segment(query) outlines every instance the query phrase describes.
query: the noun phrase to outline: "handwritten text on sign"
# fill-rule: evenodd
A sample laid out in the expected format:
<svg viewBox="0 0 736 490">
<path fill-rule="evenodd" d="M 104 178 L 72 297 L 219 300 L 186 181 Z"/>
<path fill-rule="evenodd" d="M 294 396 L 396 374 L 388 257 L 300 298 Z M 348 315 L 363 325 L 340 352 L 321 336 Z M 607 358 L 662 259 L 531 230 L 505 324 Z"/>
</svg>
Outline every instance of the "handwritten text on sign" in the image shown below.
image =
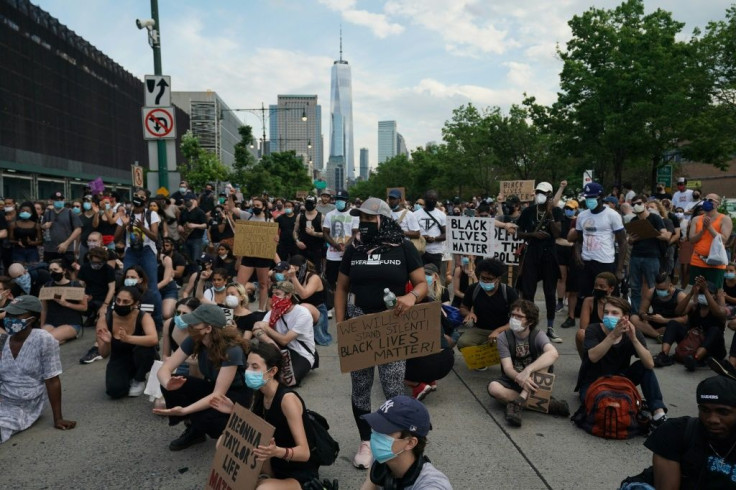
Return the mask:
<svg viewBox="0 0 736 490">
<path fill-rule="evenodd" d="M 520 260 L 520 256 L 515 254 L 524 242 L 506 230 L 502 228 L 493 227 L 493 239 L 490 244 L 490 252 L 488 256 L 499 260 L 507 265 L 519 265 Z"/>
<path fill-rule="evenodd" d="M 462 254 L 484 256 L 491 256 L 490 248 L 494 233 L 494 219 L 459 216 L 448 217 L 450 250 L 454 254 Z"/>
<path fill-rule="evenodd" d="M 500 357 L 496 343 L 492 344 L 485 343 L 475 346 L 469 346 L 460 350 L 468 368 L 472 370 L 477 369 L 481 369 L 488 366 L 500 364 Z"/>
<path fill-rule="evenodd" d="M 207 481 L 207 489 L 228 490 L 235 489 L 254 490 L 258 482 L 258 477 L 263 463 L 257 460 L 254 451 L 259 445 L 268 446 L 274 432 L 275 428 L 241 405 L 236 404 L 223 433 L 220 445 L 217 449 Z"/>
<path fill-rule="evenodd" d="M 235 232 L 233 252 L 237 256 L 273 259 L 275 255 L 277 245 L 276 238 L 278 231 L 278 224 L 270 222 L 235 221 Z"/>
<path fill-rule="evenodd" d="M 45 286 L 40 289 L 38 297 L 41 300 L 45 300 L 64 299 L 68 301 L 80 301 L 84 299 L 85 291 L 83 287 L 65 287 Z"/>
<path fill-rule="evenodd" d="M 393 310 L 356 317 L 337 324 L 340 365 L 343 373 L 405 359 L 420 357 L 439 352 L 441 348 L 440 304 L 436 302 L 416 305 L 406 312 L 396 317 Z"/>
<path fill-rule="evenodd" d="M 512 195 L 514 195 L 518 197 L 520 201 L 532 201 L 534 197 L 535 180 L 517 180 L 515 181 L 500 181 L 500 194 L 505 199 Z"/>
<path fill-rule="evenodd" d="M 548 413 L 549 409 L 549 404 L 555 379 L 555 375 L 550 373 L 534 372 L 532 375 L 532 380 L 539 388 L 533 393 L 529 394 L 526 406 L 527 409 Z"/>
</svg>

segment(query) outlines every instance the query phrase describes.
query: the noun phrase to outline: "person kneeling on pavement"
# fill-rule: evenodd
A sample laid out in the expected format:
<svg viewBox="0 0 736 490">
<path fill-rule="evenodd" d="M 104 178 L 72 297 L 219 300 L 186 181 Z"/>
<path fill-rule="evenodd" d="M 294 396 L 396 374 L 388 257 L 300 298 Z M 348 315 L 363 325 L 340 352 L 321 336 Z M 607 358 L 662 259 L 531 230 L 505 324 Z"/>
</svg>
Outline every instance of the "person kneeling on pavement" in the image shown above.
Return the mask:
<svg viewBox="0 0 736 490">
<path fill-rule="evenodd" d="M 585 333 L 583 361 L 579 371 L 577 384 L 575 391 L 579 392 L 580 400 L 584 405 L 587 388 L 596 380 L 607 375 L 619 375 L 628 378 L 635 385 L 640 385 L 649 409 L 653 416 L 651 424 L 656 428 L 666 420 L 666 409 L 657 378 L 653 370 L 654 362 L 651 354 L 646 346 L 646 341 L 642 333 L 636 330 L 629 320 L 631 306 L 625 299 L 614 297 L 605 298 L 602 323 L 593 323 L 588 326 Z M 635 356 L 640 359 L 631 365 L 631 356 Z"/>
<path fill-rule="evenodd" d="M 638 314 L 632 314 L 631 320 L 635 327 L 647 337 L 658 339 L 659 343 L 663 341 L 663 336 L 669 323 L 673 321 L 684 324 L 687 320 L 687 315 L 676 313 L 678 304 L 686 297 L 686 293 L 673 285 L 668 274 L 662 273 L 656 277 L 654 287 L 643 290 L 641 303 Z M 652 312 L 649 311 L 650 305 Z"/>
<path fill-rule="evenodd" d="M 22 294 L 5 307 L 4 329 L 7 333 L 0 336 L 0 443 L 6 442 L 11 436 L 30 427 L 41 416 L 47 395 L 52 409 L 54 427 L 63 430 L 73 429 L 76 425 L 75 421 L 65 420 L 62 415 L 61 400 L 61 384 L 59 376 L 62 372 L 58 343 L 50 333 L 38 327 L 42 306 L 38 298 Z"/>
<path fill-rule="evenodd" d="M 539 321 L 539 309 L 533 302 L 526 300 L 517 300 L 511 305 L 510 329 L 498 337 L 497 345 L 501 360 L 502 376 L 488 384 L 488 393 L 498 401 L 506 404 L 506 420 L 512 425 L 521 427 L 521 413 L 530 394 L 538 389 L 532 378 L 533 372 L 547 372 L 560 355 L 544 332 L 536 328 Z M 550 398 L 548 414 L 569 416 L 569 408 L 566 402 Z"/>
<path fill-rule="evenodd" d="M 452 490 L 449 479 L 431 464 L 424 452 L 427 442 L 427 435 L 431 427 L 429 413 L 422 403 L 408 396 L 400 395 L 385 401 L 377 411 L 361 416 L 370 426 L 372 430 L 370 441 L 371 448 L 374 459 L 368 477 L 361 487 L 361 490 L 399 489 L 412 490 L 427 489 Z"/>
</svg>

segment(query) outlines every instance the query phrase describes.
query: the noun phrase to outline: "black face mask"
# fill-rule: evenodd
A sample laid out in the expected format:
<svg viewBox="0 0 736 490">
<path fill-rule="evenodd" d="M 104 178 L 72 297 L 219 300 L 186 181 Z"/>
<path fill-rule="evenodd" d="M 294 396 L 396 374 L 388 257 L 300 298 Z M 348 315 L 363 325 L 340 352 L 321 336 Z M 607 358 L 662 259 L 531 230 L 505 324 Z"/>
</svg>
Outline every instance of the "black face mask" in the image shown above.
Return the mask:
<svg viewBox="0 0 736 490">
<path fill-rule="evenodd" d="M 139 197 L 136 197 L 132 199 L 133 206 L 138 208 L 143 206 L 145 204 L 145 200 L 144 200 Z"/>
<path fill-rule="evenodd" d="M 62 272 L 50 272 L 50 275 L 52 279 L 56 282 L 62 281 L 64 277 L 64 273 Z"/>
<path fill-rule="evenodd" d="M 134 306 L 130 305 L 115 305 L 114 310 L 118 315 L 119 316 L 128 316 L 131 312 Z"/>
<path fill-rule="evenodd" d="M 305 209 L 309 211 L 314 210 L 316 206 L 316 203 L 311 201 L 307 201 L 304 205 Z"/>
<path fill-rule="evenodd" d="M 283 209 L 283 205 L 281 204 L 277 204 L 276 207 L 277 210 L 281 210 Z"/>
<path fill-rule="evenodd" d="M 604 290 L 599 289 L 595 289 L 594 288 L 593 293 L 594 298 L 599 299 L 606 297 L 606 291 Z"/>
<path fill-rule="evenodd" d="M 374 222 L 360 222 L 358 229 L 360 233 L 360 239 L 362 243 L 368 243 L 372 242 L 374 238 L 378 235 L 378 223 Z"/>
<path fill-rule="evenodd" d="M 252 210 L 255 215 L 257 216 L 261 214 L 263 210 L 262 208 L 253 208 Z"/>
<path fill-rule="evenodd" d="M 437 203 L 436 200 L 425 200 L 425 208 L 427 211 L 431 211 L 435 208 Z"/>
</svg>

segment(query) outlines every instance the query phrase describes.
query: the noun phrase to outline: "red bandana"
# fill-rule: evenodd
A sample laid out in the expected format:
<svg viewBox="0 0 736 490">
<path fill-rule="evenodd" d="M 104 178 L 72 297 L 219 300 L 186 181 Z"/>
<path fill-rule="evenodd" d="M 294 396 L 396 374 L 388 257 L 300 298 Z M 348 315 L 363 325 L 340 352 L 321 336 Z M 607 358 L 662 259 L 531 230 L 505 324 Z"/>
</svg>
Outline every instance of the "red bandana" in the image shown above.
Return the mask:
<svg viewBox="0 0 736 490">
<path fill-rule="evenodd" d="M 275 326 L 278 321 L 283 315 L 292 305 L 292 302 L 290 297 L 279 298 L 275 296 L 272 296 L 271 301 L 271 313 L 269 321 L 269 326 L 275 329 Z"/>
</svg>

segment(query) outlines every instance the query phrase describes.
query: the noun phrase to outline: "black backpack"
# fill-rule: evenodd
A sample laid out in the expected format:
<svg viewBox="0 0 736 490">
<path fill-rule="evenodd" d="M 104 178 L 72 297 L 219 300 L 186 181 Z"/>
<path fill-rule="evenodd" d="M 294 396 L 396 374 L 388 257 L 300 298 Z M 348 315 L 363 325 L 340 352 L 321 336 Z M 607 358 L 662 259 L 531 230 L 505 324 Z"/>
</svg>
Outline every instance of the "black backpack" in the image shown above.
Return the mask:
<svg viewBox="0 0 736 490">
<path fill-rule="evenodd" d="M 335 462 L 339 453 L 339 443 L 333 439 L 329 432 L 330 426 L 324 417 L 318 413 L 306 408 L 306 405 L 298 393 L 292 391 L 300 400 L 304 408 L 303 415 L 303 423 L 310 450 L 310 457 L 309 461 L 317 466 L 330 466 Z"/>
</svg>

